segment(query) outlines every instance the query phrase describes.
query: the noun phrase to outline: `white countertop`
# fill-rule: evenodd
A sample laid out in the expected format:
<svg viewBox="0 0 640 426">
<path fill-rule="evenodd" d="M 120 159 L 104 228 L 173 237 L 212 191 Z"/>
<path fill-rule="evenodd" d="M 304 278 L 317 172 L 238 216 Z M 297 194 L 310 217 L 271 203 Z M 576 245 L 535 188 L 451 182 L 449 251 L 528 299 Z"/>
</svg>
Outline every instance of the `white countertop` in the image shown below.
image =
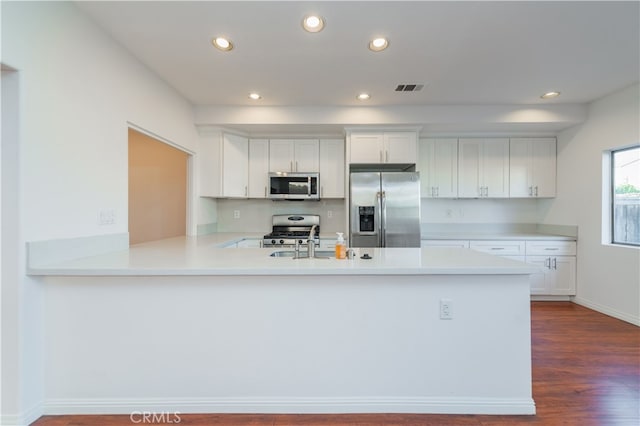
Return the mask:
<svg viewBox="0 0 640 426">
<path fill-rule="evenodd" d="M 28 275 L 91 276 L 180 276 L 225 275 L 231 276 L 268 275 L 419 275 L 445 274 L 449 275 L 486 274 L 527 274 L 538 272 L 539 268 L 528 264 L 466 249 L 452 248 L 382 248 L 355 249 L 357 257 L 353 259 L 299 259 L 271 257 L 271 253 L 282 249 L 272 248 L 218 248 L 222 243 L 245 238 L 259 238 L 263 235 L 221 233 L 198 237 L 179 237 L 132 246 L 128 249 L 46 265 L 30 266 Z M 363 253 L 371 254 L 372 260 L 359 259 Z"/>
</svg>

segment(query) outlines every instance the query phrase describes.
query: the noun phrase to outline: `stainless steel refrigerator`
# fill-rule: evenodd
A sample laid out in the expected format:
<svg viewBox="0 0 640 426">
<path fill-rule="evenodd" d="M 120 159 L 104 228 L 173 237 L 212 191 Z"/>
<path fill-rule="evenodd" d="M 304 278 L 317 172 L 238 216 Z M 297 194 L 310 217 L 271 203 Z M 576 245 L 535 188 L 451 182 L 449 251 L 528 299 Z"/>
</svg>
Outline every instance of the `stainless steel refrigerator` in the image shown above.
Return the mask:
<svg viewBox="0 0 640 426">
<path fill-rule="evenodd" d="M 350 237 L 349 246 L 354 247 L 420 247 L 420 181 L 418 172 L 351 172 L 350 177 Z"/>
</svg>

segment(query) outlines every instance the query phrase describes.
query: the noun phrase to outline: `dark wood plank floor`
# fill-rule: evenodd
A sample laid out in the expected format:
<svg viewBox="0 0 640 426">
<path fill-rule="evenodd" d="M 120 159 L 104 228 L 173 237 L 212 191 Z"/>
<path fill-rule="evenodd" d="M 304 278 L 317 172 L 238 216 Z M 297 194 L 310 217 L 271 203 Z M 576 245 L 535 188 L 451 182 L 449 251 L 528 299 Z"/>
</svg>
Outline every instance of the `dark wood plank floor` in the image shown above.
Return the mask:
<svg viewBox="0 0 640 426">
<path fill-rule="evenodd" d="M 533 393 L 537 409 L 536 416 L 423 415 L 388 414 L 330 415 L 258 415 L 180 414 L 179 425 L 259 425 L 333 425 L 356 426 L 395 425 L 414 426 L 472 425 L 476 426 L 525 425 L 640 426 L 640 328 L 568 302 L 532 302 Z M 135 425 L 128 416 L 43 416 L 31 426 L 106 426 Z"/>
</svg>

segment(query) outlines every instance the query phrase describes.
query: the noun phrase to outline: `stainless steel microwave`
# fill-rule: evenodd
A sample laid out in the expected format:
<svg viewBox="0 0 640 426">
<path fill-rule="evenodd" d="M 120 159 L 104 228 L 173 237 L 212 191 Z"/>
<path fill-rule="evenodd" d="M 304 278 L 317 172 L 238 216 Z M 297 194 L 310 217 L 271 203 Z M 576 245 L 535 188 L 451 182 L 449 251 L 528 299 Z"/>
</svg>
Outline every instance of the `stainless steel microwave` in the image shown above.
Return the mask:
<svg viewBox="0 0 640 426">
<path fill-rule="evenodd" d="M 275 200 L 319 200 L 319 173 L 289 172 L 273 172 L 269 174 L 269 198 Z"/>
</svg>

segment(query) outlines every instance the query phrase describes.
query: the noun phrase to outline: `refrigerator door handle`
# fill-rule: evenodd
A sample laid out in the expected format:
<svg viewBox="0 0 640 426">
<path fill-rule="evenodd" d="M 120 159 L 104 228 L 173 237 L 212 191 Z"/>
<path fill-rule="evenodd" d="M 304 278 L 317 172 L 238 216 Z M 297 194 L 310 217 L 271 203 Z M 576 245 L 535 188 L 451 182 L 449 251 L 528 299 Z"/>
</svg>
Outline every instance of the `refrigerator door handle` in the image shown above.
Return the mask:
<svg viewBox="0 0 640 426">
<path fill-rule="evenodd" d="M 376 211 L 375 218 L 377 227 L 376 232 L 377 230 L 377 246 L 380 247 L 382 246 L 382 234 L 383 230 L 382 217 L 382 191 L 377 191 L 376 194 Z"/>
<path fill-rule="evenodd" d="M 381 213 L 382 217 L 381 224 L 381 230 L 380 234 L 381 242 L 380 247 L 386 247 L 386 235 L 387 223 L 386 218 L 387 214 L 386 209 L 386 196 L 385 191 L 382 190 L 380 200 L 381 198 Z"/>
</svg>

